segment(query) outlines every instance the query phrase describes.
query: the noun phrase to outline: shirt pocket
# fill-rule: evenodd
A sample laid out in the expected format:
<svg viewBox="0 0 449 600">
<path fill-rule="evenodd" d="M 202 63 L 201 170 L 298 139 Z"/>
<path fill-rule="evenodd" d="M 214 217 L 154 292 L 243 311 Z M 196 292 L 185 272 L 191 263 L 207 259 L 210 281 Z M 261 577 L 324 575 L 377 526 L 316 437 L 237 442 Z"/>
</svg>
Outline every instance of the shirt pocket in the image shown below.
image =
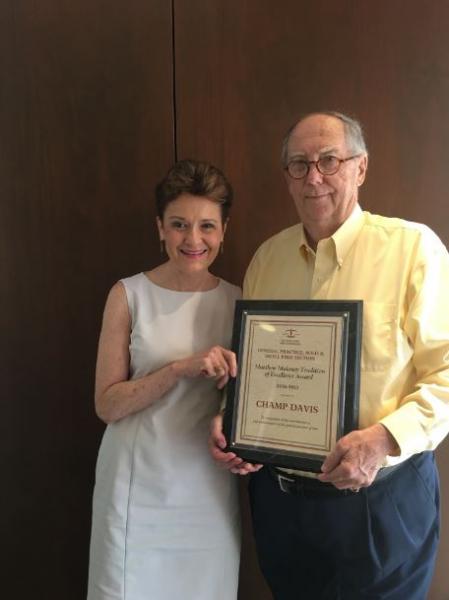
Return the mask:
<svg viewBox="0 0 449 600">
<path fill-rule="evenodd" d="M 397 305 L 384 303 L 372 302 L 364 302 L 363 309 L 362 357 L 361 358 L 361 369 L 367 371 L 380 371 L 385 370 L 393 363 L 396 352 L 396 337 Z"/>
</svg>

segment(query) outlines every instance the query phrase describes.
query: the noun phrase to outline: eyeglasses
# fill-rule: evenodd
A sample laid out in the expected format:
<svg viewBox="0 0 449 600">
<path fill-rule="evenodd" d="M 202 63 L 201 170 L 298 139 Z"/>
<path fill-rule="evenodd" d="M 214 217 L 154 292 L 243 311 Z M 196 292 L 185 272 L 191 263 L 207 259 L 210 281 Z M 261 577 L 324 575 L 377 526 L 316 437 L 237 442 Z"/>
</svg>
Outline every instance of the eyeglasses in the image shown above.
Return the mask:
<svg viewBox="0 0 449 600">
<path fill-rule="evenodd" d="M 293 160 L 284 168 L 293 179 L 301 179 L 307 176 L 310 170 L 311 165 L 316 165 L 317 170 L 323 175 L 333 175 L 339 171 L 341 164 L 358 157 L 362 155 L 359 154 L 342 159 L 332 155 L 327 155 L 320 158 L 316 161 L 298 160 Z"/>
</svg>

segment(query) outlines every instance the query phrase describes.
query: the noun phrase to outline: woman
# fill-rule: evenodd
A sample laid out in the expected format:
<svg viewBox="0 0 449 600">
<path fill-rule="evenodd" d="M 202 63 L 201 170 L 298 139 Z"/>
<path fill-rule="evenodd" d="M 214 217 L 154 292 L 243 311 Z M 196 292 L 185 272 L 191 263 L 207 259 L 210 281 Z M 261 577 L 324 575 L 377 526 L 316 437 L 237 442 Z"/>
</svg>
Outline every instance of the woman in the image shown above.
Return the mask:
<svg viewBox="0 0 449 600">
<path fill-rule="evenodd" d="M 235 355 L 229 350 L 234 304 L 241 292 L 238 288 L 212 275 L 209 269 L 222 246 L 232 199 L 232 189 L 222 173 L 207 163 L 186 160 L 176 163 L 156 189 L 157 221 L 161 245 L 165 245 L 168 260 L 153 270 L 122 280 L 114 285 L 107 299 L 98 351 L 95 399 L 97 415 L 108 424 L 99 452 L 94 493 L 88 600 L 232 600 L 236 599 L 240 542 L 238 503 L 234 477 L 215 466 L 207 450 L 208 424 L 219 408 L 221 390 L 230 376 L 236 376 Z"/>
</svg>

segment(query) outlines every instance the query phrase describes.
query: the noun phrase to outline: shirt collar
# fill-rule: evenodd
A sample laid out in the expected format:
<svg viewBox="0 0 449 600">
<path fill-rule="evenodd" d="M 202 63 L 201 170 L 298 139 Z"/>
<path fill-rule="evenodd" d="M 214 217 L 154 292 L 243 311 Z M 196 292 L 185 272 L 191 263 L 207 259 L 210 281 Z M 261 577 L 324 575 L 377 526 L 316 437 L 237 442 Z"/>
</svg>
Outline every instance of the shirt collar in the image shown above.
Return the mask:
<svg viewBox="0 0 449 600">
<path fill-rule="evenodd" d="M 359 204 L 356 204 L 350 216 L 331 237 L 334 243 L 337 263 L 341 266 L 363 225 L 363 212 Z M 307 240 L 303 225 L 301 222 L 299 233 L 299 250 L 305 255 L 310 252 L 314 253 L 307 241 Z"/>
<path fill-rule="evenodd" d="M 346 221 L 341 226 L 331 237 L 334 240 L 337 261 L 340 267 L 341 266 L 349 252 L 354 242 L 358 236 L 363 225 L 364 220 L 363 216 L 363 212 L 359 204 L 356 204 L 353 211 Z"/>
<path fill-rule="evenodd" d="M 304 228 L 302 223 L 300 223 L 299 226 L 299 250 L 306 259 L 307 255 L 307 254 L 312 253 L 314 254 L 314 252 L 310 247 L 307 240 Z"/>
</svg>

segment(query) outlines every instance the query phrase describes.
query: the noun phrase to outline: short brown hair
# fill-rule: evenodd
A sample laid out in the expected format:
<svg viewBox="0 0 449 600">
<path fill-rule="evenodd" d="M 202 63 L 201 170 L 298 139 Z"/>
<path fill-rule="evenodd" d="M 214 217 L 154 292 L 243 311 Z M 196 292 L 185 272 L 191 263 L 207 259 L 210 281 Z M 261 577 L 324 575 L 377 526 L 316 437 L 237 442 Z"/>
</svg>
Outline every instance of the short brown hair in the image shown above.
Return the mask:
<svg viewBox="0 0 449 600">
<path fill-rule="evenodd" d="M 189 194 L 195 196 L 204 197 L 219 204 L 223 223 L 227 220 L 233 197 L 232 187 L 222 172 L 216 167 L 206 162 L 188 159 L 176 162 L 170 169 L 162 181 L 158 183 L 155 190 L 157 215 L 162 220 L 168 204 L 184 194 Z"/>
</svg>

